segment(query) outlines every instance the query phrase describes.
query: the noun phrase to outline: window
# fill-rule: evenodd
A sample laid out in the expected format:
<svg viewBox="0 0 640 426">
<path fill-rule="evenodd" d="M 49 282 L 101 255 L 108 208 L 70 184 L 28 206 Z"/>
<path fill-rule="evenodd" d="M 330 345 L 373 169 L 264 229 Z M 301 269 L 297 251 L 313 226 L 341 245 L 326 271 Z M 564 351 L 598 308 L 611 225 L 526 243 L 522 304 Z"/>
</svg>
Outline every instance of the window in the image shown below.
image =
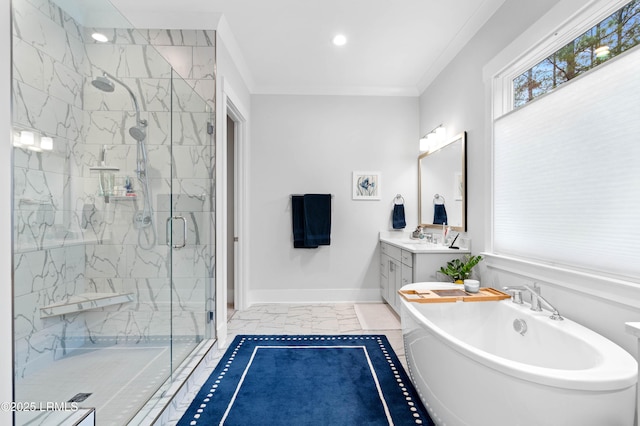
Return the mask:
<svg viewBox="0 0 640 426">
<path fill-rule="evenodd" d="M 621 8 L 552 54 L 517 77 L 513 80 L 514 108 L 519 107 L 547 92 L 639 44 L 640 40 L 640 0 L 634 0 Z"/>
<path fill-rule="evenodd" d="M 515 77 L 530 66 L 519 67 L 525 62 L 550 65 L 549 60 L 537 61 L 531 58 L 514 57 L 510 65 L 495 67 L 498 72 L 493 71 L 494 100 L 492 194 L 492 253 L 503 258 L 514 258 L 600 277 L 617 278 L 620 282 L 640 284 L 640 215 L 640 86 L 640 46 L 636 43 L 635 47 L 616 47 L 615 57 L 589 71 L 581 67 L 580 73 L 547 94 L 510 111 L 508 105 L 514 97 L 508 88 Z M 592 17 L 582 28 L 593 27 L 593 22 L 606 23 L 611 16 L 628 16 L 627 22 L 635 20 L 635 28 L 622 31 L 627 39 L 638 39 L 638 1 L 633 1 L 611 15 L 616 6 Z M 579 23 L 572 21 L 564 27 L 574 31 Z M 590 62 L 576 54 L 576 64 Z M 546 52 L 563 50 L 547 44 Z M 607 6 L 607 0 L 598 3 Z"/>
</svg>

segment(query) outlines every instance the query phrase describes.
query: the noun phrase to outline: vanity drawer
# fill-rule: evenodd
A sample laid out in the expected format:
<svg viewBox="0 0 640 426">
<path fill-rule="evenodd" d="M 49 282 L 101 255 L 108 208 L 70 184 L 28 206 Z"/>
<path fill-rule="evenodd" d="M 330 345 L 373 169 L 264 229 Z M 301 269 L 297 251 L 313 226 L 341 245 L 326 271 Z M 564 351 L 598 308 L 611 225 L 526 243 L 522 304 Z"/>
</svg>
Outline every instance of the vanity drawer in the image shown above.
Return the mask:
<svg viewBox="0 0 640 426">
<path fill-rule="evenodd" d="M 381 251 L 382 253 L 387 255 L 390 257 L 399 261 L 401 261 L 402 257 L 402 253 L 401 255 L 402 250 L 398 247 L 382 242 L 380 243 Z"/>
<path fill-rule="evenodd" d="M 411 252 L 405 250 L 401 250 L 401 262 L 405 265 L 411 267 L 413 266 L 413 257 Z"/>
</svg>

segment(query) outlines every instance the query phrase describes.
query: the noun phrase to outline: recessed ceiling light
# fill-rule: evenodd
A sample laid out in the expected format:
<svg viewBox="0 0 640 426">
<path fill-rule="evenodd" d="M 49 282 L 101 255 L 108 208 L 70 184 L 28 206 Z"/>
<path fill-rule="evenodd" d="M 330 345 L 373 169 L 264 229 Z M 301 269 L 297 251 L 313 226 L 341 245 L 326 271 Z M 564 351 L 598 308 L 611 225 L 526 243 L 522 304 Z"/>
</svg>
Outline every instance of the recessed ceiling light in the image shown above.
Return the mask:
<svg viewBox="0 0 640 426">
<path fill-rule="evenodd" d="M 338 34 L 332 40 L 334 45 L 338 46 L 342 46 L 346 44 L 347 40 L 346 36 L 345 36 L 342 34 Z"/>
<path fill-rule="evenodd" d="M 101 33 L 96 32 L 91 35 L 91 37 L 96 41 L 104 43 L 104 42 L 108 42 L 109 40 L 107 36 Z"/>
</svg>

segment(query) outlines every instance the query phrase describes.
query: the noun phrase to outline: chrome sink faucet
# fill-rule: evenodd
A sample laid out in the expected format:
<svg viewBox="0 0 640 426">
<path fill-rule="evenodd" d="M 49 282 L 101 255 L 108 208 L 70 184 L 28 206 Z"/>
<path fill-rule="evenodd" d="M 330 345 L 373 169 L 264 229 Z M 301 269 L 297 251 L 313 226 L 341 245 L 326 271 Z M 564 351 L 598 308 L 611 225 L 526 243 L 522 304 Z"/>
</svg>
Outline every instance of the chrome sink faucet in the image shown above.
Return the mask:
<svg viewBox="0 0 640 426">
<path fill-rule="evenodd" d="M 557 309 L 544 298 L 540 294 L 540 289 L 535 282 L 533 288 L 527 285 L 519 286 L 512 286 L 502 288 L 507 292 L 512 292 L 512 302 L 518 304 L 522 304 L 522 291 L 528 291 L 531 296 L 531 311 L 542 312 L 542 305 L 545 305 L 548 309 L 552 311 L 552 315 L 549 317 L 553 320 L 560 321 L 564 319 L 559 313 Z"/>
</svg>

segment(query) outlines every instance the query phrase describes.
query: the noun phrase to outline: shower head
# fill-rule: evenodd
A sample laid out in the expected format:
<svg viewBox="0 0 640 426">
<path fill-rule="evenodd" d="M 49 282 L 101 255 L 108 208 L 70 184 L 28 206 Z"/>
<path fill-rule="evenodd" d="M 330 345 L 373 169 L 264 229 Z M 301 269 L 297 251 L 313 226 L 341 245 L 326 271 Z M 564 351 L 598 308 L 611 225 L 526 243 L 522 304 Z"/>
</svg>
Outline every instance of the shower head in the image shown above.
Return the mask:
<svg viewBox="0 0 640 426">
<path fill-rule="evenodd" d="M 115 89 L 115 85 L 108 77 L 104 76 L 97 76 L 91 83 L 92 85 L 102 91 L 107 92 L 113 92 Z"/>
<path fill-rule="evenodd" d="M 97 77 L 91 82 L 93 86 L 105 92 L 112 92 L 115 90 L 115 86 L 114 82 L 116 82 L 125 88 L 129 94 L 136 112 L 136 120 L 137 126 L 145 124 L 144 120 L 140 120 L 140 112 L 137 99 L 130 87 L 120 80 L 114 76 L 110 74 L 103 70 L 103 75 Z"/>
<path fill-rule="evenodd" d="M 129 129 L 129 133 L 136 141 L 141 142 L 145 140 L 146 138 L 146 133 L 144 123 L 139 123 L 138 125 L 134 126 Z"/>
</svg>

